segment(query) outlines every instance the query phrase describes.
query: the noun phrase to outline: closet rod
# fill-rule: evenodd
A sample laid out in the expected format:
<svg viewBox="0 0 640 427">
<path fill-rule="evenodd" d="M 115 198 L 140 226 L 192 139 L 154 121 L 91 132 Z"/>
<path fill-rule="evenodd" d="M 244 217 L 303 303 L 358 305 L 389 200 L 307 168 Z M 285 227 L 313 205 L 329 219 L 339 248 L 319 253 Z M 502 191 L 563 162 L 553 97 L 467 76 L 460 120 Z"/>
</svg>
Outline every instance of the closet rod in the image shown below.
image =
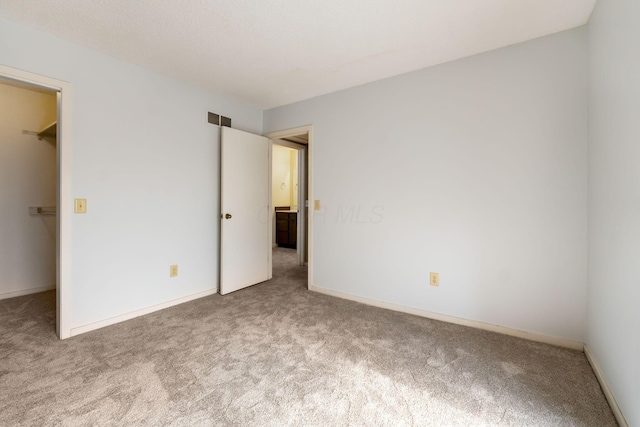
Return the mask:
<svg viewBox="0 0 640 427">
<path fill-rule="evenodd" d="M 29 207 L 29 214 L 32 215 L 55 215 L 57 214 L 57 210 L 55 206 L 51 207 Z"/>
</svg>

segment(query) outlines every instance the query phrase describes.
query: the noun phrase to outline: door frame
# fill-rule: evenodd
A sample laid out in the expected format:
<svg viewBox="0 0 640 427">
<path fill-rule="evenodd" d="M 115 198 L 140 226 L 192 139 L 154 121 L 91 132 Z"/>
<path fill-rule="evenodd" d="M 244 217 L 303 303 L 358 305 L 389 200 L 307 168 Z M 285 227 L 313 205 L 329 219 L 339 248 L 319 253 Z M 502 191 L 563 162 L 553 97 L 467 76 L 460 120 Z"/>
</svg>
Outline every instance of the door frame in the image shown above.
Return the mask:
<svg viewBox="0 0 640 427">
<path fill-rule="evenodd" d="M 308 267 L 307 288 L 313 288 L 313 211 L 314 207 L 313 174 L 313 125 L 306 125 L 304 126 L 266 133 L 263 135 L 271 140 L 297 136 L 305 133 L 308 135 L 307 150 L 307 168 L 306 172 L 308 189 L 307 195 L 308 205 L 308 215 L 306 216 L 307 234 L 307 263 Z M 272 169 L 270 169 L 270 180 L 272 180 Z M 270 147 L 273 147 L 273 142 L 271 142 Z M 269 209 L 273 212 L 273 206 Z M 272 162 L 270 154 L 270 163 Z M 300 199 L 298 202 L 300 208 Z"/>
<path fill-rule="evenodd" d="M 72 255 L 71 247 L 72 227 L 72 181 L 71 177 L 72 155 L 71 135 L 72 87 L 70 83 L 41 75 L 5 66 L 0 64 L 0 77 L 11 80 L 51 90 L 57 92 L 57 169 L 57 201 L 56 234 L 56 333 L 60 339 L 70 338 L 71 334 L 71 279 L 72 267 L 71 263 Z"/>
</svg>

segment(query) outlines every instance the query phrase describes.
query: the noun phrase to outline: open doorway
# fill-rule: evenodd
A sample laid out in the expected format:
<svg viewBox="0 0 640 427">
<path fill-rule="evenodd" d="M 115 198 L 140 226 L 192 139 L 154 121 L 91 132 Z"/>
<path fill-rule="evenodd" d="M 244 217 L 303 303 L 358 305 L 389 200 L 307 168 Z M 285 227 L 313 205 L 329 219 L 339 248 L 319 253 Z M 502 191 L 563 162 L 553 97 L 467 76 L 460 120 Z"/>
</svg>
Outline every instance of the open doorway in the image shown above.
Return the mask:
<svg viewBox="0 0 640 427">
<path fill-rule="evenodd" d="M 306 154 L 306 146 L 299 144 L 294 144 L 284 140 L 272 140 L 272 204 L 274 211 L 272 224 L 273 228 L 273 237 L 272 242 L 273 246 L 297 251 L 296 261 L 297 265 L 304 265 L 306 250 L 304 235 L 300 238 L 299 233 L 305 230 L 302 210 L 304 206 L 306 177 L 303 172 Z"/>
<path fill-rule="evenodd" d="M 15 305 L 27 308 L 19 310 L 8 310 L 14 313 L 12 321 L 37 322 L 47 322 L 55 331 L 56 319 L 56 286 L 57 276 L 56 245 L 57 227 L 56 221 L 57 203 L 57 91 L 0 78 L 0 200 L 2 200 L 0 220 L 0 269 L 3 273 L 0 279 L 0 299 L 5 307 Z"/>
<path fill-rule="evenodd" d="M 70 135 L 71 119 L 71 87 L 69 83 L 21 70 L 0 65 L 0 101 L 3 115 L 1 148 L 2 176 L 0 184 L 2 233 L 0 249 L 3 253 L 2 264 L 3 276 L 0 282 L 0 302 L 48 292 L 49 304 L 53 305 L 49 321 L 60 339 L 71 337 L 70 302 L 71 285 L 70 281 L 71 199 L 70 163 L 71 155 Z"/>
<path fill-rule="evenodd" d="M 268 134 L 272 145 L 271 155 L 272 163 L 271 167 L 272 239 L 272 271 L 298 267 L 307 267 L 307 288 L 311 281 L 311 220 L 308 209 L 311 191 L 311 176 L 310 172 L 311 156 L 311 126 L 303 128 L 299 128 Z"/>
</svg>

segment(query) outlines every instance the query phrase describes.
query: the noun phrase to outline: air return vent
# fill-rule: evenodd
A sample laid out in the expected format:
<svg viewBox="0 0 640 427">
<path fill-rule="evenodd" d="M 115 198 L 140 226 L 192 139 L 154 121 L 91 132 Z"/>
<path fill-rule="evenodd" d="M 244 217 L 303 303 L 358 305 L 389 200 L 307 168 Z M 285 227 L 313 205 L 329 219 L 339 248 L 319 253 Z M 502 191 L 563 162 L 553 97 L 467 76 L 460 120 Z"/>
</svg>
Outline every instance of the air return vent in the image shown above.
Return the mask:
<svg viewBox="0 0 640 427">
<path fill-rule="evenodd" d="M 214 113 L 210 112 L 208 112 L 208 123 L 216 125 L 221 126 L 231 127 L 232 122 L 230 118 Z"/>
</svg>

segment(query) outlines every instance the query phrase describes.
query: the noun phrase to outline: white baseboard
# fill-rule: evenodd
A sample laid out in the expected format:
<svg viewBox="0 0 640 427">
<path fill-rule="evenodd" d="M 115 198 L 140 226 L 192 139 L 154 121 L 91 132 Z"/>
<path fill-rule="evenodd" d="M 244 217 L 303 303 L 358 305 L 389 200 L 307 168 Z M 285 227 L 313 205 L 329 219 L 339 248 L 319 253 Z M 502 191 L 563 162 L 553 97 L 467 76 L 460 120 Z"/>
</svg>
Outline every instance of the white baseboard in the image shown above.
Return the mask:
<svg viewBox="0 0 640 427">
<path fill-rule="evenodd" d="M 0 300 L 5 299 L 21 296 L 42 292 L 48 291 L 56 289 L 56 285 L 54 284 L 49 285 L 32 288 L 14 291 L 4 293 L 0 294 Z"/>
<path fill-rule="evenodd" d="M 414 308 L 353 295 L 309 285 L 309 290 L 320 293 L 340 298 L 354 301 L 369 305 L 432 319 L 499 333 L 529 340 L 573 349 L 582 351 L 584 347 L 583 343 L 576 341 L 533 333 L 477 321 L 436 313 Z"/>
<path fill-rule="evenodd" d="M 629 427 L 617 403 L 602 371 L 599 365 L 585 343 L 584 350 L 585 354 L 599 382 L 605 396 L 620 427 Z"/>
<path fill-rule="evenodd" d="M 184 297 L 134 311 L 104 320 L 73 328 L 71 330 L 70 336 L 74 336 L 105 327 L 128 320 L 177 305 L 214 294 L 218 293 L 218 289 L 213 289 L 194 294 Z"/>
</svg>

